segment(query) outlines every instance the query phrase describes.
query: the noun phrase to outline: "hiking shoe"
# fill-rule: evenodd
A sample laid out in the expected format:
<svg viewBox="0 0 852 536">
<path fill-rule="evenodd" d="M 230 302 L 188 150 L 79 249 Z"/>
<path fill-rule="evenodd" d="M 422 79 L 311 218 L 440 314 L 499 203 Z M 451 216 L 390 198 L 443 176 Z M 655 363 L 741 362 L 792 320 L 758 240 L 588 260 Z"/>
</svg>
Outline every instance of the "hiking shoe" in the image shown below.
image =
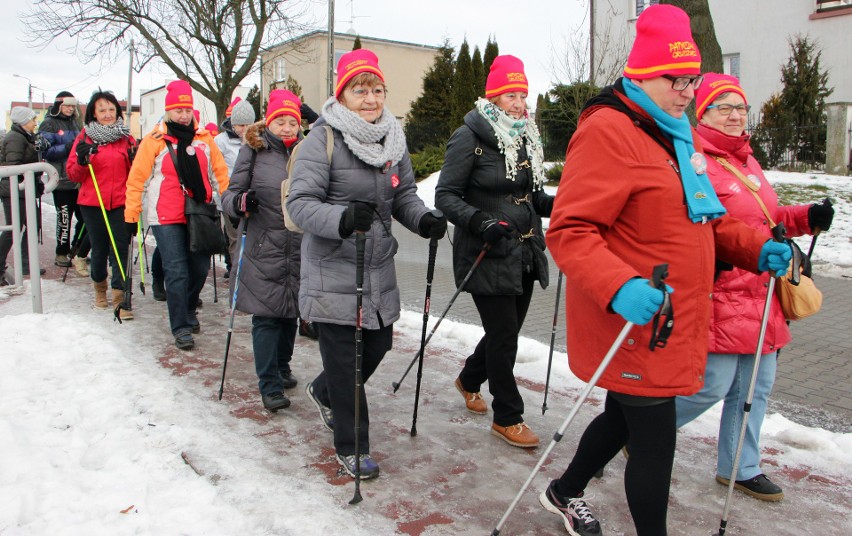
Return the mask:
<svg viewBox="0 0 852 536">
<path fill-rule="evenodd" d="M 480 414 L 487 414 L 487 405 L 479 392 L 472 393 L 465 391 L 459 377 L 455 381 L 455 386 L 465 399 L 466 406 L 469 412 Z"/>
<path fill-rule="evenodd" d="M 360 454 L 360 476 L 362 480 L 366 480 L 375 478 L 379 475 L 380 469 L 377 463 L 371 458 L 370 454 Z M 355 466 L 355 455 L 351 455 L 343 456 L 338 454 L 337 459 L 340 464 L 349 475 L 355 478 L 356 467 Z"/>
<path fill-rule="evenodd" d="M 262 401 L 264 408 L 273 413 L 281 409 L 284 409 L 290 406 L 291 402 L 282 392 L 277 392 L 267 395 L 262 395 Z"/>
<path fill-rule="evenodd" d="M 312 323 L 301 319 L 300 318 L 298 334 L 302 336 L 315 340 L 319 339 L 315 328 Z"/>
<path fill-rule="evenodd" d="M 566 529 L 572 536 L 598 536 L 603 534 L 599 523 L 593 516 L 587 504 L 580 497 L 570 498 L 563 497 L 556 492 L 556 480 L 553 480 L 545 491 L 540 494 L 539 501 L 546 510 L 562 517 Z"/>
<path fill-rule="evenodd" d="M 291 371 L 279 371 L 279 375 L 282 385 L 284 389 L 291 389 L 297 386 L 298 381 L 293 375 Z"/>
<path fill-rule="evenodd" d="M 784 496 L 782 489 L 762 473 L 751 479 L 735 481 L 734 488 L 744 493 L 760 500 L 771 502 L 777 502 L 782 500 Z M 718 475 L 716 475 L 716 481 L 725 486 L 729 486 L 729 480 Z"/>
<path fill-rule="evenodd" d="M 197 322 L 191 326 L 191 330 L 193 334 L 199 334 L 201 331 L 200 322 Z"/>
<path fill-rule="evenodd" d="M 496 424 L 492 424 L 491 434 L 496 436 L 502 439 L 511 445 L 523 448 L 531 448 L 539 445 L 539 439 L 525 423 L 522 422 L 508 427 L 503 427 Z"/>
<path fill-rule="evenodd" d="M 153 293 L 153 297 L 155 301 L 166 301 L 167 297 L 163 279 L 153 278 L 152 287 Z"/>
<path fill-rule="evenodd" d="M 309 382 L 306 387 L 305 392 L 308 397 L 319 410 L 323 424 L 329 431 L 333 431 L 334 422 L 333 417 L 332 409 L 322 404 L 322 403 L 314 394 L 312 382 Z"/>
<path fill-rule="evenodd" d="M 72 265 L 71 261 L 67 255 L 63 254 L 59 254 L 55 256 L 55 265 L 61 267 L 71 267 Z"/>
<path fill-rule="evenodd" d="M 192 335 L 191 331 L 187 330 L 187 331 L 179 333 L 175 335 L 175 344 L 178 349 L 185 350 L 190 350 L 194 348 L 194 339 Z"/>
</svg>

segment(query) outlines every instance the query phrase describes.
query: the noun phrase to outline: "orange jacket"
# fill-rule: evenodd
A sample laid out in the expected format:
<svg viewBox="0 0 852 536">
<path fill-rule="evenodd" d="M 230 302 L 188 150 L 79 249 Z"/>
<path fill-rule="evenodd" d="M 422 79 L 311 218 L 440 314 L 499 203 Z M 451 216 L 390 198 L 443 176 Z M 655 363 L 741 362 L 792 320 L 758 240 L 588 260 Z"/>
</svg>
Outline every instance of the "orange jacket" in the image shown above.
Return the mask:
<svg viewBox="0 0 852 536">
<path fill-rule="evenodd" d="M 608 106 L 591 107 L 584 112 L 570 144 L 546 239 L 555 262 L 566 276 L 566 314 L 569 366 L 580 379 L 588 382 L 626 322 L 610 308 L 611 300 L 624 283 L 634 277 L 650 278 L 654 265 L 668 262 L 675 322 L 667 347 L 649 351 L 653 323 L 634 327 L 597 385 L 616 392 L 641 396 L 662 397 L 693 394 L 702 387 L 706 360 L 715 257 L 756 272 L 759 253 L 766 238 L 728 215 L 705 224 L 693 224 L 688 217 L 683 188 L 676 167 L 676 157 L 639 127 L 641 120 L 657 129 L 651 118 L 624 96 L 616 94 L 633 112 L 634 117 Z"/>
<path fill-rule="evenodd" d="M 165 123 L 161 121 L 141 142 L 127 180 L 125 212 L 125 222 L 138 222 L 143 206 L 143 194 L 145 203 L 145 221 L 148 225 L 185 224 L 184 205 L 184 194 L 177 177 L 175 168 L 166 145 L 166 139 L 170 140 L 176 150 L 178 141 L 166 133 Z M 229 181 L 226 164 L 222 155 L 209 132 L 204 129 L 198 129 L 192 144 L 196 151 L 207 193 L 206 202 L 212 201 L 213 185 L 217 185 L 217 195 L 226 189 Z"/>
</svg>

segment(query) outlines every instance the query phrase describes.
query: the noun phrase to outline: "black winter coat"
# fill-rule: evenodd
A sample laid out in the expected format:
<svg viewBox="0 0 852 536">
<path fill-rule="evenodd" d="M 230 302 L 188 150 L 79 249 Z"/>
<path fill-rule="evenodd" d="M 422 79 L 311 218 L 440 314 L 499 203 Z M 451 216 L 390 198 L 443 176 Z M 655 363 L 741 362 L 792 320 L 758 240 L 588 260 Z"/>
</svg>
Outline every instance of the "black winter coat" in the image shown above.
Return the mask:
<svg viewBox="0 0 852 536">
<path fill-rule="evenodd" d="M 10 130 L 3 139 L 0 149 L 0 165 L 17 165 L 33 163 L 38 161 L 37 153 L 33 143 L 34 135 L 27 132 L 19 125 L 13 124 Z M 0 182 L 0 197 L 9 199 L 11 195 L 9 182 L 9 178 L 3 178 Z M 18 194 L 20 198 L 24 198 L 24 192 L 19 190 Z M 19 176 L 19 180 L 22 180 L 23 176 Z M 38 172 L 37 177 L 42 174 Z"/>
<path fill-rule="evenodd" d="M 58 113 L 54 115 L 48 115 L 39 126 L 38 132 L 49 142 L 50 146 L 44 155 L 44 159 L 56 168 L 59 173 L 60 181 L 57 190 L 71 190 L 78 189 L 80 185 L 69 180 L 65 166 L 70 155 L 71 146 L 81 130 L 76 113 L 69 117 Z"/>
<path fill-rule="evenodd" d="M 542 190 L 532 191 L 533 183 L 532 168 L 520 166 L 528 160 L 526 146 L 521 147 L 518 157 L 519 167 L 514 181 L 506 177 L 505 159 L 499 148 L 497 138 L 490 124 L 474 109 L 465 116 L 464 124 L 455 131 L 448 142 L 443 166 L 435 193 L 435 204 L 455 226 L 453 243 L 455 285 L 459 286 L 480 253 L 484 245 L 480 237 L 469 229 L 471 218 L 480 211 L 489 219 L 493 218 L 507 222 L 512 233 L 512 238 L 500 241 L 490 249 L 463 289 L 473 294 L 490 295 L 522 295 L 522 273 L 531 271 L 544 289 L 548 286 L 549 278 L 541 216 L 549 216 L 554 198 Z"/>
</svg>

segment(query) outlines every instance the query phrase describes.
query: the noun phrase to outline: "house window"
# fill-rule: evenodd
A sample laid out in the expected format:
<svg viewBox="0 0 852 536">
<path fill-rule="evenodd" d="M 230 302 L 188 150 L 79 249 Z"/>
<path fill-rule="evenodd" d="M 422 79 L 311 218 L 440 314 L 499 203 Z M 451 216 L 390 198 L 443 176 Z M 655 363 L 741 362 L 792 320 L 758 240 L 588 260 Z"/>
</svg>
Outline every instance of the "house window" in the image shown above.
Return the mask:
<svg viewBox="0 0 852 536">
<path fill-rule="evenodd" d="M 830 11 L 840 9 L 848 8 L 852 7 L 852 0 L 816 0 L 817 13 Z"/>
<path fill-rule="evenodd" d="M 740 55 L 737 53 L 723 56 L 724 72 L 739 79 L 740 77 Z"/>
<path fill-rule="evenodd" d="M 336 76 L 337 72 L 337 66 L 340 59 L 343 55 L 351 51 L 349 50 L 335 50 L 334 55 L 334 73 Z"/>
<path fill-rule="evenodd" d="M 647 6 L 658 4 L 660 0 L 635 0 L 635 16 L 638 17 L 644 10 Z"/>
<path fill-rule="evenodd" d="M 285 80 L 286 76 L 286 63 L 285 58 L 281 57 L 277 57 L 273 62 L 273 80 L 277 82 Z"/>
</svg>

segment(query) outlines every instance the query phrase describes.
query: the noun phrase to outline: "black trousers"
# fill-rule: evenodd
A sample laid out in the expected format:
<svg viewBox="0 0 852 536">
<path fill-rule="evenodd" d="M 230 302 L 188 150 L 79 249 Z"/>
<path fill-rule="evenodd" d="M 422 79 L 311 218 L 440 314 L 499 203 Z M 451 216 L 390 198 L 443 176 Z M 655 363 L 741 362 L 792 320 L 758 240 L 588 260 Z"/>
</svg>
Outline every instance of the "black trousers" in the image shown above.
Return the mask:
<svg viewBox="0 0 852 536">
<path fill-rule="evenodd" d="M 334 419 L 334 446 L 338 455 L 346 456 L 355 454 L 355 327 L 315 322 L 319 338 L 319 345 L 324 369 L 313 381 L 315 396 L 326 406 L 332 408 Z M 393 325 L 374 330 L 363 330 L 362 386 L 360 393 L 360 427 L 359 434 L 360 454 L 370 453 L 368 406 L 364 386 L 392 346 Z"/>
<path fill-rule="evenodd" d="M 516 360 L 519 334 L 529 307 L 535 281 L 532 273 L 524 274 L 522 282 L 523 294 L 515 296 L 510 295 L 490 296 L 473 294 L 472 298 L 478 310 L 485 333 L 477 345 L 472 355 L 468 357 L 459 377 L 464 389 L 469 392 L 479 392 L 481 384 L 487 380 L 490 393 L 493 397 L 492 408 L 494 412 L 494 423 L 503 426 L 511 426 L 523 422 L 524 404 L 512 371 Z"/>
<path fill-rule="evenodd" d="M 78 190 L 55 190 L 53 194 L 57 220 L 56 225 L 56 242 L 55 255 L 69 255 L 72 246 L 80 242 L 77 252 L 77 257 L 84 258 L 88 256 L 90 249 L 90 241 L 87 233 L 83 232 L 84 221 L 77 203 Z M 77 222 L 71 235 L 72 215 L 76 216 Z"/>
<path fill-rule="evenodd" d="M 674 398 L 667 399 L 663 402 L 648 406 L 629 405 L 619 401 L 612 393 L 608 393 L 605 402 L 605 410 L 591 422 L 581 437 L 575 456 L 557 484 L 557 491 L 564 496 L 576 497 L 584 490 L 595 473 L 609 462 L 626 443 L 629 453 L 624 478 L 627 500 L 638 536 L 663 536 L 667 535 L 666 522 L 671 476 L 676 440 L 676 415 Z"/>
</svg>

